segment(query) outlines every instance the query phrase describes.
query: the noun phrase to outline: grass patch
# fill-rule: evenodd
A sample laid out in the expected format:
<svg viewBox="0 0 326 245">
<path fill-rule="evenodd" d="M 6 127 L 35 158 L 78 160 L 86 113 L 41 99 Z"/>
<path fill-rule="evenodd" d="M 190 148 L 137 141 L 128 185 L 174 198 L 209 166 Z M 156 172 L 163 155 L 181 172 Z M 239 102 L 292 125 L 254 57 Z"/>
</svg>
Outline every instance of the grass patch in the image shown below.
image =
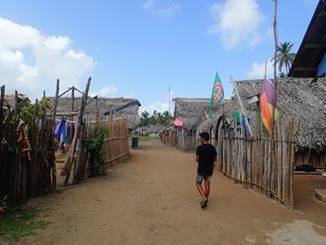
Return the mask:
<svg viewBox="0 0 326 245">
<path fill-rule="evenodd" d="M 43 210 L 32 208 L 27 208 L 25 209 L 18 209 L 1 216 L 0 217 L 0 238 L 6 241 L 16 241 L 24 237 L 29 235 L 34 234 L 35 230 L 44 229 L 48 226 L 49 222 L 42 220 L 37 220 L 39 213 Z"/>
</svg>

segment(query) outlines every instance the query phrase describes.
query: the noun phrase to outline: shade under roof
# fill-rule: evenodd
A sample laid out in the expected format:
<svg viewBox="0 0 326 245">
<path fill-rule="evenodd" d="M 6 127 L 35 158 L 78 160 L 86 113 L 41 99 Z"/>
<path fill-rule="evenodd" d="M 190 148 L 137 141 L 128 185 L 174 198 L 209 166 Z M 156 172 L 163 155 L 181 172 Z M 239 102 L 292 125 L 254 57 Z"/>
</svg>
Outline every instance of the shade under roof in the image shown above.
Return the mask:
<svg viewBox="0 0 326 245">
<path fill-rule="evenodd" d="M 326 0 L 320 0 L 310 23 L 307 30 L 298 52 L 289 73 L 289 77 L 313 77 L 317 75 L 318 67 L 326 51 Z"/>
</svg>

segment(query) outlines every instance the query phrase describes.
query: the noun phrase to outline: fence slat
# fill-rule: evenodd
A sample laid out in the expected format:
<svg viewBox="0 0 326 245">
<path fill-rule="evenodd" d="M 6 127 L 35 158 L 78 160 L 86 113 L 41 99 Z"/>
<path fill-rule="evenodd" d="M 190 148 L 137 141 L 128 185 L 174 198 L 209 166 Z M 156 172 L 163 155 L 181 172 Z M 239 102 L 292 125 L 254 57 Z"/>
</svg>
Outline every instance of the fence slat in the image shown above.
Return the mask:
<svg viewBox="0 0 326 245">
<path fill-rule="evenodd" d="M 269 198 L 273 198 L 283 204 L 290 208 L 293 207 L 293 173 L 294 151 L 295 141 L 294 137 L 293 122 L 288 125 L 279 121 L 275 126 L 275 136 L 272 140 L 261 127 L 261 131 L 257 129 L 254 137 L 249 139 L 244 137 L 241 127 L 235 124 L 230 127 L 235 129 L 230 131 L 223 137 L 219 137 L 219 143 L 217 141 L 218 151 L 223 153 L 222 162 L 222 170 L 225 175 L 247 186 L 257 192 Z"/>
</svg>

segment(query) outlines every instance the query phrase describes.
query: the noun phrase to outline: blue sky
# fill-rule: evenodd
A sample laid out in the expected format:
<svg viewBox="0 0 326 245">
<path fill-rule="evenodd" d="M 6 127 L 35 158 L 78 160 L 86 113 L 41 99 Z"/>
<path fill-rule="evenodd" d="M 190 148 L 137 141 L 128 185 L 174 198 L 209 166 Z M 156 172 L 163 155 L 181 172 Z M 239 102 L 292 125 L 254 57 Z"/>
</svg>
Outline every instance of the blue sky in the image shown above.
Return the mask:
<svg viewBox="0 0 326 245">
<path fill-rule="evenodd" d="M 50 1 L 34 0 L 26 1 L 10 0 L 1 3 L 0 14 L 0 41 L 0 61 L 0 81 L 6 84 L 9 89 L 19 89 L 32 97 L 41 95 L 44 88 L 49 93 L 53 93 L 56 77 L 63 79 L 63 89 L 72 83 L 80 87 L 89 75 L 93 76 L 92 93 L 111 97 L 125 96 L 138 98 L 147 110 L 162 110 L 167 108 L 168 87 L 172 87 L 174 97 L 209 97 L 215 72 L 219 72 L 224 84 L 227 97 L 233 93 L 228 77 L 232 74 L 236 80 L 260 77 L 265 59 L 269 60 L 273 53 L 272 19 L 273 15 L 273 0 L 209 0 L 205 1 L 191 0 L 120 0 L 66 1 L 62 0 Z M 318 0 L 279 0 L 279 28 L 280 40 L 293 42 L 295 52 L 300 44 Z"/>
</svg>

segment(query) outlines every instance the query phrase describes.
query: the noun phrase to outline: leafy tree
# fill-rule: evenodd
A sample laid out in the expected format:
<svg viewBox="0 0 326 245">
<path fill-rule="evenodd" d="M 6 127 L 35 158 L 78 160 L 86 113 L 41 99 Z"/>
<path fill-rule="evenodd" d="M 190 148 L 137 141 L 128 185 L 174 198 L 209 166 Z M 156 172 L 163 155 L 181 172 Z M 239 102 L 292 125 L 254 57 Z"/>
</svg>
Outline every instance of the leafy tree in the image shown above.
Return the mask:
<svg viewBox="0 0 326 245">
<path fill-rule="evenodd" d="M 162 124 L 166 125 L 169 125 L 172 119 L 172 116 L 170 112 L 168 111 L 164 111 L 162 117 L 163 115 L 163 119 L 164 123 Z"/>
</svg>

